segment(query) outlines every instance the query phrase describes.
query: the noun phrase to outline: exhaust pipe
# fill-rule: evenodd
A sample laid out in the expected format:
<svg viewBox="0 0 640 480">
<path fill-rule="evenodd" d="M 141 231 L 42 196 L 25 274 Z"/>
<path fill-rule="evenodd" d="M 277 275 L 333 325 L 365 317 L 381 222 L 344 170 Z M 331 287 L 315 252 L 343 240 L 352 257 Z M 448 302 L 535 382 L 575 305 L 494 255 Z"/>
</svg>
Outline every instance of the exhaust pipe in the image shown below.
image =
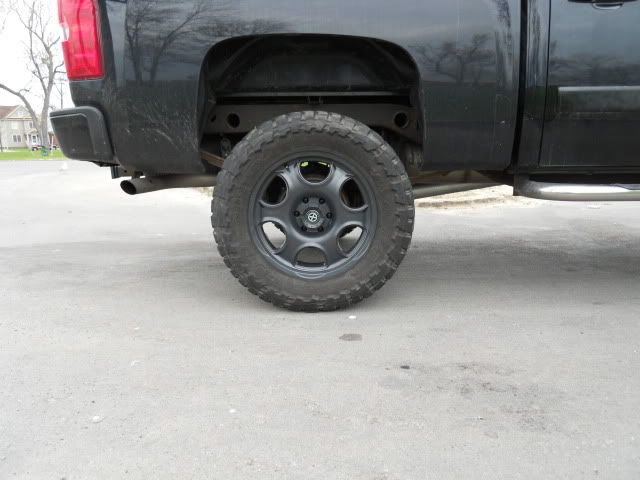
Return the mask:
<svg viewBox="0 0 640 480">
<path fill-rule="evenodd" d="M 481 183 L 462 183 L 460 184 L 436 185 L 420 186 L 416 186 L 413 191 L 415 199 L 420 199 L 433 197 L 455 193 L 477 190 L 496 186 L 501 184 Z"/>
<path fill-rule="evenodd" d="M 130 195 L 136 195 L 164 190 L 180 188 L 213 187 L 217 185 L 217 176 L 213 175 L 161 175 L 163 176 L 134 178 L 128 180 L 122 181 L 120 185 L 123 191 Z"/>
</svg>

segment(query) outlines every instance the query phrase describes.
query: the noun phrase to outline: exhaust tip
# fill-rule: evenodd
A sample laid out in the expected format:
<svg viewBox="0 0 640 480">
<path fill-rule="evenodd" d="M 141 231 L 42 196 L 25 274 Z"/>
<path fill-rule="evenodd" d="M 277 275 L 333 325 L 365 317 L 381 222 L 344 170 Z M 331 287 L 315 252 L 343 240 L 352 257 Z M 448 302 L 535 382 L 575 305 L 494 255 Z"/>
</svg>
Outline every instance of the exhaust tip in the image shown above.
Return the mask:
<svg viewBox="0 0 640 480">
<path fill-rule="evenodd" d="M 135 185 L 129 180 L 124 180 L 126 181 L 122 181 L 120 185 L 122 189 L 126 194 L 131 195 L 135 195 L 137 194 L 137 190 Z"/>
</svg>

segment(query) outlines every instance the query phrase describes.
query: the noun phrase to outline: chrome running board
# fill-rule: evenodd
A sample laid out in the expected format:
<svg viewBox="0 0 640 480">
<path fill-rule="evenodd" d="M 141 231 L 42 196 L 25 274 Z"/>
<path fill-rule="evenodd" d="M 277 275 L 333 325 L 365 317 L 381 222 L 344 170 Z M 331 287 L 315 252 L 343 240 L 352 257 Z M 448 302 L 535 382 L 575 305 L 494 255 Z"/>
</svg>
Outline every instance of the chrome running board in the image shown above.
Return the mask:
<svg viewBox="0 0 640 480">
<path fill-rule="evenodd" d="M 514 191 L 514 195 L 544 200 L 563 201 L 640 201 L 640 185 L 632 185 L 614 184 L 610 185 L 600 184 L 573 184 L 538 182 L 525 178 L 519 177 L 516 181 Z"/>
</svg>

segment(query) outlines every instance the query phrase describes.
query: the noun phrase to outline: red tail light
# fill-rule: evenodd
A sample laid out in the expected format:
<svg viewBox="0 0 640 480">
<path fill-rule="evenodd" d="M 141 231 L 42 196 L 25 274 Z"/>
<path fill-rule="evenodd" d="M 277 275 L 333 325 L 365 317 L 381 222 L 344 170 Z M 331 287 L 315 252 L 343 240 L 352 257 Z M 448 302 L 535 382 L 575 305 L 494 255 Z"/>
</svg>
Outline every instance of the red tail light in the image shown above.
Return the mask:
<svg viewBox="0 0 640 480">
<path fill-rule="evenodd" d="M 104 70 L 100 36 L 98 14 L 94 0 L 58 0 L 58 6 L 59 20 L 64 32 L 62 45 L 66 69 L 69 80 L 82 80 L 103 78 Z"/>
</svg>

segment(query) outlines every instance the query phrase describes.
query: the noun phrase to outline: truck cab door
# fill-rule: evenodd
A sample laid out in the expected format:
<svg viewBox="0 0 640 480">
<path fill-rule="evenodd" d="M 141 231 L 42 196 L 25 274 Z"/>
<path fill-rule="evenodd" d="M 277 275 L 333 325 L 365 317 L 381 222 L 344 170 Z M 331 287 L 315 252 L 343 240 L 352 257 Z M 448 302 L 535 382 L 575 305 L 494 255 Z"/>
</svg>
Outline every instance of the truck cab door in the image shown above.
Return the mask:
<svg viewBox="0 0 640 480">
<path fill-rule="evenodd" d="M 541 157 L 541 166 L 560 167 L 619 167 L 640 166 L 640 0 L 551 0 L 550 42 L 547 99 Z"/>
</svg>

